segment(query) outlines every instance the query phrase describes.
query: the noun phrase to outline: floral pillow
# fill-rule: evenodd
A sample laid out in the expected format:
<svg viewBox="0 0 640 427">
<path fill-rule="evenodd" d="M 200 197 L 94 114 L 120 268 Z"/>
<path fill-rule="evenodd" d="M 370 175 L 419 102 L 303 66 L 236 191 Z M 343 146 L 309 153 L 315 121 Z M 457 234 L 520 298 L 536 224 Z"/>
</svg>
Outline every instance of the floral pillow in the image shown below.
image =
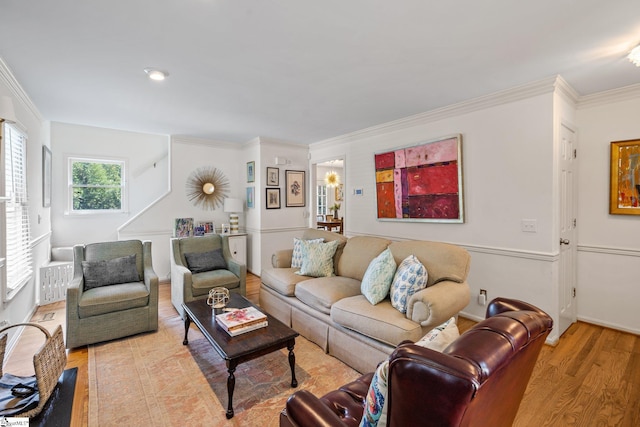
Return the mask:
<svg viewBox="0 0 640 427">
<path fill-rule="evenodd" d="M 295 274 L 314 277 L 327 277 L 334 276 L 334 262 L 333 257 L 339 244 L 338 240 L 324 243 L 320 242 L 313 242 L 302 240 L 301 243 L 303 258 L 302 264 L 300 268 Z"/>
<path fill-rule="evenodd" d="M 292 255 L 291 268 L 301 268 L 303 259 L 302 248 L 302 241 L 304 240 L 298 238 L 294 238 L 293 253 Z M 323 237 L 322 238 L 315 239 L 305 240 L 308 242 L 320 243 L 324 241 Z"/>
<path fill-rule="evenodd" d="M 388 382 L 388 369 L 389 361 L 387 359 L 378 366 L 373 377 L 367 394 L 365 407 L 362 419 L 360 423 L 360 427 L 384 427 L 387 423 L 387 408 L 385 401 L 387 396 Z M 454 316 L 447 321 L 429 332 L 415 344 L 437 351 L 442 351 L 459 336 L 459 333 Z"/>
<path fill-rule="evenodd" d="M 389 293 L 390 286 L 396 270 L 396 263 L 391 252 L 388 248 L 371 261 L 363 277 L 361 284 L 361 292 L 371 304 L 375 305 L 384 300 Z"/>
<path fill-rule="evenodd" d="M 426 268 L 414 255 L 410 255 L 402 261 L 397 270 L 393 279 L 390 292 L 391 296 L 391 302 L 392 306 L 401 312 L 406 314 L 408 301 L 413 294 L 426 287 L 428 277 L 428 273 Z"/>
</svg>

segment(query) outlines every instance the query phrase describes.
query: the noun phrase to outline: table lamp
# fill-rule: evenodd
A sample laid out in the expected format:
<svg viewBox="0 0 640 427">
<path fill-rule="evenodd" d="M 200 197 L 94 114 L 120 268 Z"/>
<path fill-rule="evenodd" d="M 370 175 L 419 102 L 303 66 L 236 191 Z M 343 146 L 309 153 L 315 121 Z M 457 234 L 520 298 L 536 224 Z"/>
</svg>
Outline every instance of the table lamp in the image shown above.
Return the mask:
<svg viewBox="0 0 640 427">
<path fill-rule="evenodd" d="M 244 201 L 242 199 L 230 198 L 226 198 L 224 201 L 224 212 L 230 214 L 230 230 L 231 234 L 239 234 L 239 217 L 238 213 L 243 212 L 244 205 Z"/>
</svg>

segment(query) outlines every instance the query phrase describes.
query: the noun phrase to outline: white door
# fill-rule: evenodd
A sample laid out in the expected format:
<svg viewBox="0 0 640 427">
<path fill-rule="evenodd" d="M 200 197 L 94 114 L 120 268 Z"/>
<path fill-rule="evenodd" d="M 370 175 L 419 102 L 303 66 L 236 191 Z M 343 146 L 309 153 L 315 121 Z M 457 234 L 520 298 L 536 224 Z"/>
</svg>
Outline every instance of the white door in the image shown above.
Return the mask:
<svg viewBox="0 0 640 427">
<path fill-rule="evenodd" d="M 576 185 L 577 181 L 576 174 L 577 167 L 576 162 L 576 136 L 574 131 L 562 124 L 561 134 L 560 173 L 560 257 L 559 261 L 560 279 L 559 294 L 560 317 L 559 334 L 564 333 L 577 318 L 576 311 L 576 280 L 577 258 L 576 231 L 577 221 L 576 212 L 577 198 Z"/>
</svg>

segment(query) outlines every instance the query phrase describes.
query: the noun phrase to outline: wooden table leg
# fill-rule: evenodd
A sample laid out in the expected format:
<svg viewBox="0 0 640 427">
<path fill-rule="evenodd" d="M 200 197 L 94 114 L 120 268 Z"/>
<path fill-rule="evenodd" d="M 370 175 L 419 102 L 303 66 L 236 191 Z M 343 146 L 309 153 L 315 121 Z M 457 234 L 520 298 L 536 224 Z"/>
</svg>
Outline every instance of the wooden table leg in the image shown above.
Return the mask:
<svg viewBox="0 0 640 427">
<path fill-rule="evenodd" d="M 292 379 L 291 383 L 291 387 L 298 387 L 298 383 L 295 374 L 295 356 L 294 352 L 295 340 L 292 340 L 288 345 L 287 347 L 289 351 L 289 353 L 288 357 L 291 370 Z"/>
<path fill-rule="evenodd" d="M 188 343 L 188 338 L 187 338 L 191 320 L 187 314 L 185 312 L 184 317 L 185 337 L 184 335 L 183 345 L 187 345 Z"/>
<path fill-rule="evenodd" d="M 233 403 L 233 395 L 235 387 L 235 378 L 234 373 L 237 366 L 237 362 L 231 361 L 227 363 L 228 367 L 228 371 L 229 375 L 227 380 L 228 398 L 228 407 L 226 413 L 226 418 L 230 419 L 234 416 Z"/>
</svg>

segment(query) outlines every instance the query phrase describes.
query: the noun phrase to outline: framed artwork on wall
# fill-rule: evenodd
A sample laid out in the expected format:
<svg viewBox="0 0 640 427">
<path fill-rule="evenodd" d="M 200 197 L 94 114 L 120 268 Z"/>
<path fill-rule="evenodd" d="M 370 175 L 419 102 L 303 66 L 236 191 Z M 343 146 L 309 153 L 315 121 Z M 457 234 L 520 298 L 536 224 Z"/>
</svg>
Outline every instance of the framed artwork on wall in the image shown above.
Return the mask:
<svg viewBox="0 0 640 427">
<path fill-rule="evenodd" d="M 43 193 L 43 207 L 51 207 L 51 191 L 52 169 L 52 152 L 48 147 L 43 145 L 43 157 L 42 159 L 43 163 L 42 167 Z"/>
<path fill-rule="evenodd" d="M 253 187 L 247 187 L 246 190 L 246 198 L 247 208 L 254 208 L 255 204 L 255 187 L 251 186 Z"/>
<path fill-rule="evenodd" d="M 279 184 L 279 168 L 273 167 L 267 167 L 267 186 L 278 186 Z"/>
<path fill-rule="evenodd" d="M 640 215 L 640 139 L 635 140 L 617 141 L 611 142 L 610 153 L 610 192 L 609 213 L 619 215 Z"/>
<path fill-rule="evenodd" d="M 340 184 L 336 186 L 334 190 L 334 197 L 335 201 L 343 201 L 344 197 L 344 191 L 343 184 Z"/>
<path fill-rule="evenodd" d="M 286 170 L 285 188 L 286 196 L 286 207 L 304 207 L 306 203 L 305 190 L 305 171 L 290 170 Z"/>
<path fill-rule="evenodd" d="M 252 162 L 247 162 L 247 182 L 255 182 L 255 161 L 250 161 Z"/>
<path fill-rule="evenodd" d="M 424 142 L 420 144 L 375 154 L 375 174 L 377 209 L 377 218 L 382 221 L 444 222 L 453 223 L 464 223 L 462 164 L 462 138 L 461 133 Z"/>
<path fill-rule="evenodd" d="M 266 188 L 266 209 L 280 209 L 281 206 L 280 201 L 280 188 Z"/>
</svg>

